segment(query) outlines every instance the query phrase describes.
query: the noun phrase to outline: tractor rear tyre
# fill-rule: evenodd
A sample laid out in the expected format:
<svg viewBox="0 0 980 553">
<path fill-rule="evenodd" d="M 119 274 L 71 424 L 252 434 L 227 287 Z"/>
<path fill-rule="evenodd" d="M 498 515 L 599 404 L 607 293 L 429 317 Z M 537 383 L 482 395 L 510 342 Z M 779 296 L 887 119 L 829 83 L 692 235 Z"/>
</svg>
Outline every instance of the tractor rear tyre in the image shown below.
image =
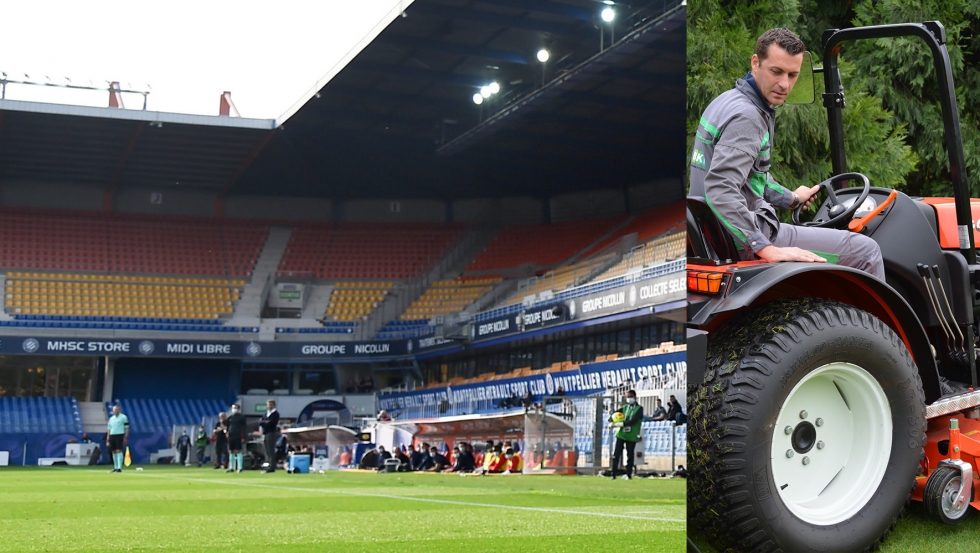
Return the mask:
<svg viewBox="0 0 980 553">
<path fill-rule="evenodd" d="M 722 551 L 762 553 L 788 552 L 858 552 L 875 550 L 893 528 L 910 496 L 924 446 L 926 425 L 924 392 L 914 361 L 901 339 L 877 318 L 851 306 L 823 299 L 788 299 L 762 305 L 739 315 L 710 337 L 704 381 L 690 386 L 688 520 Z"/>
<path fill-rule="evenodd" d="M 965 519 L 970 507 L 969 501 L 957 509 L 954 505 L 954 501 L 959 491 L 962 478 L 961 472 L 955 468 L 947 466 L 943 466 L 934 471 L 928 478 L 923 494 L 923 502 L 930 514 L 947 524 L 952 525 L 958 524 Z"/>
</svg>

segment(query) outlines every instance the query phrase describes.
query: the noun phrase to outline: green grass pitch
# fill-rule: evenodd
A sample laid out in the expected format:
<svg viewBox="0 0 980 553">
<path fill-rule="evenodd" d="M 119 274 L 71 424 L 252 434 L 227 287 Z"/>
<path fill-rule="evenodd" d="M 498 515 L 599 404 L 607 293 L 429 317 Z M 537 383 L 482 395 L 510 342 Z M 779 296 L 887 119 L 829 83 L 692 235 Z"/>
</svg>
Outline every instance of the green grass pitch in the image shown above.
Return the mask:
<svg viewBox="0 0 980 553">
<path fill-rule="evenodd" d="M 189 468 L 158 465 L 111 475 L 105 467 L 35 468 L 0 468 L 0 550 L 5 552 L 38 551 L 204 551 L 210 553 L 238 551 L 307 551 L 343 553 L 413 551 L 440 553 L 463 551 L 618 553 L 630 551 L 666 553 L 684 551 L 686 526 L 685 484 L 684 479 L 615 481 L 599 477 L 541 476 L 467 477 L 451 475 L 332 472 L 325 474 L 264 474 L 253 470 L 233 475 L 210 468 Z"/>
<path fill-rule="evenodd" d="M 980 533 L 980 516 L 974 508 L 966 515 L 966 519 L 958 525 L 947 525 L 930 516 L 923 503 L 913 501 L 906 510 L 906 516 L 898 521 L 896 529 L 890 533 L 884 544 L 878 549 L 876 553 L 962 553 L 978 551 L 978 541 L 977 537 Z M 702 534 L 692 531 L 691 538 L 702 553 L 717 553 Z"/>
</svg>

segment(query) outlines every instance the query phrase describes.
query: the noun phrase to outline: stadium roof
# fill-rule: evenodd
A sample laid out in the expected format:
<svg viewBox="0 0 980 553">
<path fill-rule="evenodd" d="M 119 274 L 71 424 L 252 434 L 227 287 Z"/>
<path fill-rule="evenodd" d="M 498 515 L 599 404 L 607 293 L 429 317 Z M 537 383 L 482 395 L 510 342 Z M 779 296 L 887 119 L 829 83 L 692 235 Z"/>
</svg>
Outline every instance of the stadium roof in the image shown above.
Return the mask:
<svg viewBox="0 0 980 553">
<path fill-rule="evenodd" d="M 336 198 L 405 197 L 448 199 L 518 195 L 544 197 L 560 192 L 618 188 L 666 177 L 682 178 L 685 142 L 685 2 L 674 0 L 616 2 L 615 31 L 598 17 L 605 4 L 592 0 L 416 0 L 412 5 L 286 122 L 0 101 L 0 180 L 101 184 L 109 192 L 126 186 L 189 187 L 213 190 L 221 195 L 266 194 Z M 479 107 L 471 97 L 489 82 L 498 82 L 502 90 Z M 534 56 L 544 46 L 552 57 L 543 65 Z"/>
</svg>

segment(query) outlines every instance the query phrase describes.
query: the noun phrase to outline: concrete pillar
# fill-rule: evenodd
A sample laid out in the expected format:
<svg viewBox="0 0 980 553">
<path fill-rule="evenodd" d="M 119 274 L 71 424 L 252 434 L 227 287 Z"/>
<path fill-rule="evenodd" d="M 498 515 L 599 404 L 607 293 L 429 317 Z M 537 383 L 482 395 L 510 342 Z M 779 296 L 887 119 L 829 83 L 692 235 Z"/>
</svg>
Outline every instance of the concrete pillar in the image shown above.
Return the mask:
<svg viewBox="0 0 980 553">
<path fill-rule="evenodd" d="M 105 368 L 103 393 L 102 397 L 104 402 L 109 402 L 113 401 L 113 387 L 115 359 L 107 356 L 105 358 Z"/>
</svg>

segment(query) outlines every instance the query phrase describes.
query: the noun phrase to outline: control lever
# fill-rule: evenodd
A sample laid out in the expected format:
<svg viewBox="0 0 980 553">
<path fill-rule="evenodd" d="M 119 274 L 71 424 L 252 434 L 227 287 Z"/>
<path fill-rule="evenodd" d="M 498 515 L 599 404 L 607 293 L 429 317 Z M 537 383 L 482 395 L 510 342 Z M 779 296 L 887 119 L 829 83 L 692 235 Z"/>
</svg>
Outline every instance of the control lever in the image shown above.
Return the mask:
<svg viewBox="0 0 980 553">
<path fill-rule="evenodd" d="M 917 270 L 924 283 L 930 302 L 936 314 L 943 332 L 947 339 L 947 347 L 952 352 L 954 339 L 952 331 L 947 325 L 947 322 L 944 314 L 939 307 L 939 301 L 931 281 L 931 273 L 928 266 L 918 263 Z"/>
</svg>

